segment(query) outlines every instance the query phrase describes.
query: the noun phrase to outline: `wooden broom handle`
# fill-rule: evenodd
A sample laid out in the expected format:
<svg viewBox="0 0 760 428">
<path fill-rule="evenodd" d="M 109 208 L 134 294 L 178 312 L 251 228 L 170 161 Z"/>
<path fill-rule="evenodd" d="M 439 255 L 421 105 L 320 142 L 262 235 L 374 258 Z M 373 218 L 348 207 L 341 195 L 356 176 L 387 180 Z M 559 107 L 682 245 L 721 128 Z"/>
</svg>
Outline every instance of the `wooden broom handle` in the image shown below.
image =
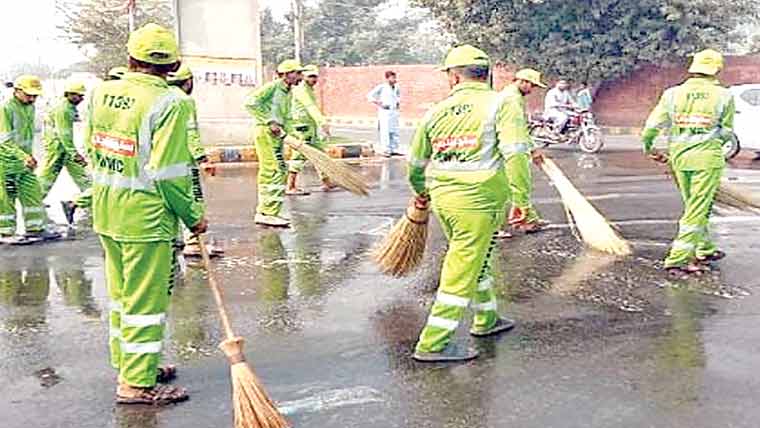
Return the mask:
<svg viewBox="0 0 760 428">
<path fill-rule="evenodd" d="M 198 243 L 200 248 L 203 261 L 208 277 L 208 284 L 212 291 L 222 323 L 225 334 L 228 341 L 236 337 L 232 329 L 224 298 L 223 290 L 219 286 L 211 269 L 211 262 L 210 257 L 203 235 L 198 235 Z"/>
</svg>

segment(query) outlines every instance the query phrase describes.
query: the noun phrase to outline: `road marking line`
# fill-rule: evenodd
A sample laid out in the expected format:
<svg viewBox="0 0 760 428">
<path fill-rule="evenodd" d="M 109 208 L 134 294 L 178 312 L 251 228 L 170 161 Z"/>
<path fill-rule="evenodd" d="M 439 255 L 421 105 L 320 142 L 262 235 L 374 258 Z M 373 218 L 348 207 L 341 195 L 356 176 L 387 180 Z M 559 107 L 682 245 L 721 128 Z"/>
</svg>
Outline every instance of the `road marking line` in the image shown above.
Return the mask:
<svg viewBox="0 0 760 428">
<path fill-rule="evenodd" d="M 296 400 L 283 402 L 278 407 L 279 411 L 285 415 L 291 415 L 297 413 L 306 413 L 321 412 L 341 407 L 374 403 L 381 403 L 385 402 L 380 392 L 370 387 L 364 386 L 357 386 L 357 387 L 324 391 L 312 396 Z"/>
<path fill-rule="evenodd" d="M 610 222 L 616 226 L 656 225 L 673 224 L 678 224 L 678 219 L 643 219 L 641 220 L 630 220 L 616 221 Z M 758 223 L 760 223 L 760 216 L 730 216 L 726 217 L 713 217 L 710 223 L 717 224 Z M 566 229 L 571 227 L 571 225 L 567 223 L 560 223 L 556 224 L 551 224 L 547 226 L 547 229 Z"/>
</svg>

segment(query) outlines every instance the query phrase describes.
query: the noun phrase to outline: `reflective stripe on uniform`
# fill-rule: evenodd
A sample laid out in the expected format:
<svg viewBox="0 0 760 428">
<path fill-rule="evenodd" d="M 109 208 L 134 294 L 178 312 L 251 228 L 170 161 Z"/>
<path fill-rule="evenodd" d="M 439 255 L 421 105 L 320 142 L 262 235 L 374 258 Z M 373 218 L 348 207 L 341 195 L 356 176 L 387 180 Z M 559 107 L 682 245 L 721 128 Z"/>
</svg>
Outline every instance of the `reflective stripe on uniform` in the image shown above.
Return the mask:
<svg viewBox="0 0 760 428">
<path fill-rule="evenodd" d="M 45 209 L 41 207 L 32 207 L 28 208 L 24 208 L 23 211 L 25 213 L 31 214 L 40 213 L 44 213 L 45 211 Z"/>
<path fill-rule="evenodd" d="M 97 171 L 92 173 L 92 179 L 93 183 L 104 186 L 122 189 L 139 190 L 147 191 L 153 189 L 153 184 L 151 180 L 146 181 L 139 177 L 128 177 L 108 174 L 104 172 Z"/>
<path fill-rule="evenodd" d="M 527 143 L 517 143 L 515 144 L 501 146 L 506 150 L 504 150 L 506 154 L 531 153 L 531 145 Z"/>
<path fill-rule="evenodd" d="M 477 291 L 486 291 L 491 290 L 493 286 L 493 282 L 494 282 L 492 277 L 489 277 L 478 283 Z"/>
<path fill-rule="evenodd" d="M 718 138 L 720 134 L 720 129 L 715 129 L 709 133 L 699 134 L 686 133 L 675 135 L 671 135 L 669 139 L 670 142 L 682 144 L 686 143 L 690 145 L 695 144 L 703 143 L 708 141 L 713 140 Z"/>
<path fill-rule="evenodd" d="M 11 140 L 13 139 L 15 135 L 15 131 L 9 131 L 11 132 L 1 133 L 0 134 L 0 141 L 4 141 Z"/>
<path fill-rule="evenodd" d="M 121 341 L 121 350 L 123 353 L 136 354 L 151 354 L 160 353 L 162 349 L 162 341 L 139 343 L 131 343 Z"/>
<path fill-rule="evenodd" d="M 121 339 L 122 335 L 120 330 L 114 327 L 110 327 L 109 330 L 109 337 L 112 338 Z"/>
<path fill-rule="evenodd" d="M 426 159 L 419 159 L 410 157 L 408 161 L 409 164 L 415 167 L 420 168 L 426 168 L 428 165 L 430 161 Z"/>
<path fill-rule="evenodd" d="M 465 308 L 469 305 L 470 299 L 465 298 L 445 293 L 439 291 L 436 298 L 436 302 L 452 306 L 461 307 Z"/>
<path fill-rule="evenodd" d="M 427 325 L 444 329 L 449 330 L 456 330 L 460 322 L 455 320 L 450 320 L 445 318 L 430 316 L 427 321 Z"/>
<path fill-rule="evenodd" d="M 10 215 L 0 215 L 0 221 L 11 221 L 16 219 L 16 215 L 14 214 Z"/>
<path fill-rule="evenodd" d="M 690 251 L 695 250 L 696 246 L 695 244 L 689 243 L 681 240 L 677 240 L 673 242 L 672 247 L 675 250 Z"/>
<path fill-rule="evenodd" d="M 706 228 L 704 226 L 700 226 L 688 225 L 680 224 L 679 227 L 679 232 L 683 234 L 692 233 L 700 233 L 704 232 Z"/>
<path fill-rule="evenodd" d="M 38 220 L 31 220 L 26 222 L 26 225 L 29 226 L 35 227 L 36 226 L 42 226 L 45 224 L 45 220 L 41 219 L 36 219 Z"/>
<path fill-rule="evenodd" d="M 272 191 L 285 190 L 286 188 L 286 186 L 285 185 L 277 184 L 270 184 L 262 186 L 266 189 Z"/>
<path fill-rule="evenodd" d="M 115 312 L 120 313 L 124 310 L 121 303 L 116 301 L 110 301 L 109 304 L 109 309 L 111 312 Z"/>
<path fill-rule="evenodd" d="M 496 311 L 497 309 L 497 305 L 496 301 L 489 301 L 491 302 L 482 303 L 473 305 L 473 309 L 477 311 Z"/>
<path fill-rule="evenodd" d="M 161 168 L 154 170 L 148 170 L 147 175 L 153 180 L 167 180 L 184 177 L 188 176 L 190 172 L 190 166 L 186 163 L 180 163 Z"/>
<path fill-rule="evenodd" d="M 167 316 L 163 313 L 159 314 L 143 315 L 134 315 L 122 314 L 121 319 L 121 323 L 123 327 L 141 327 L 158 326 L 163 324 Z"/>
</svg>

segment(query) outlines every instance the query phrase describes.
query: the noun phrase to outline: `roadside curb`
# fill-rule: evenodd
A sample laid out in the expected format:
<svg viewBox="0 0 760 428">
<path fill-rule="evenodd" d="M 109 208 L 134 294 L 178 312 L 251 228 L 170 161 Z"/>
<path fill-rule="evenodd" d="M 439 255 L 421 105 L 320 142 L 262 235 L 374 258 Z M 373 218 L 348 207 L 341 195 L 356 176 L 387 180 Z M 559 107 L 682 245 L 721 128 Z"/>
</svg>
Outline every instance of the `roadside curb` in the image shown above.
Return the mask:
<svg viewBox="0 0 760 428">
<path fill-rule="evenodd" d="M 364 117 L 329 117 L 328 122 L 331 126 L 338 127 L 353 128 L 366 130 L 371 129 L 377 129 L 377 119 Z M 642 127 L 601 126 L 604 135 L 619 136 L 633 136 L 640 135 Z M 403 120 L 400 120 L 399 127 L 403 129 L 415 129 L 421 121 L 419 119 Z"/>
<path fill-rule="evenodd" d="M 211 163 L 242 163 L 257 162 L 258 160 L 254 146 L 218 146 L 208 149 L 208 158 Z M 326 152 L 331 158 L 338 159 L 350 159 L 372 157 L 376 156 L 373 147 L 369 144 L 335 144 L 327 147 Z M 291 159 L 292 151 L 287 145 L 285 148 L 285 160 Z"/>
</svg>

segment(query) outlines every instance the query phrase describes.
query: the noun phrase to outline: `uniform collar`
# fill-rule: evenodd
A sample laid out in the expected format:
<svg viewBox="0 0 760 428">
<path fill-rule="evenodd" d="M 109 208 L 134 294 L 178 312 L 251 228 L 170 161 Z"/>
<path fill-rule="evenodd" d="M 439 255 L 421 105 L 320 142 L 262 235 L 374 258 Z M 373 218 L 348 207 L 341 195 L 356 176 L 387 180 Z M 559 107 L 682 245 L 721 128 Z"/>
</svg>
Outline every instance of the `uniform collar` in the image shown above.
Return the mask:
<svg viewBox="0 0 760 428">
<path fill-rule="evenodd" d="M 703 77 L 691 77 L 686 80 L 687 83 L 705 84 L 710 85 L 720 85 L 720 82 L 717 77 L 713 76 L 707 76 Z"/>
<path fill-rule="evenodd" d="M 466 83 L 461 83 L 455 86 L 451 91 L 449 95 L 453 95 L 455 93 L 462 91 L 468 91 L 472 90 L 477 91 L 487 91 L 491 89 L 487 83 L 483 82 L 464 82 Z"/>
<path fill-rule="evenodd" d="M 149 74 L 136 72 L 126 72 L 122 80 L 161 87 L 168 87 L 168 84 L 164 78 L 157 76 Z"/>
</svg>

